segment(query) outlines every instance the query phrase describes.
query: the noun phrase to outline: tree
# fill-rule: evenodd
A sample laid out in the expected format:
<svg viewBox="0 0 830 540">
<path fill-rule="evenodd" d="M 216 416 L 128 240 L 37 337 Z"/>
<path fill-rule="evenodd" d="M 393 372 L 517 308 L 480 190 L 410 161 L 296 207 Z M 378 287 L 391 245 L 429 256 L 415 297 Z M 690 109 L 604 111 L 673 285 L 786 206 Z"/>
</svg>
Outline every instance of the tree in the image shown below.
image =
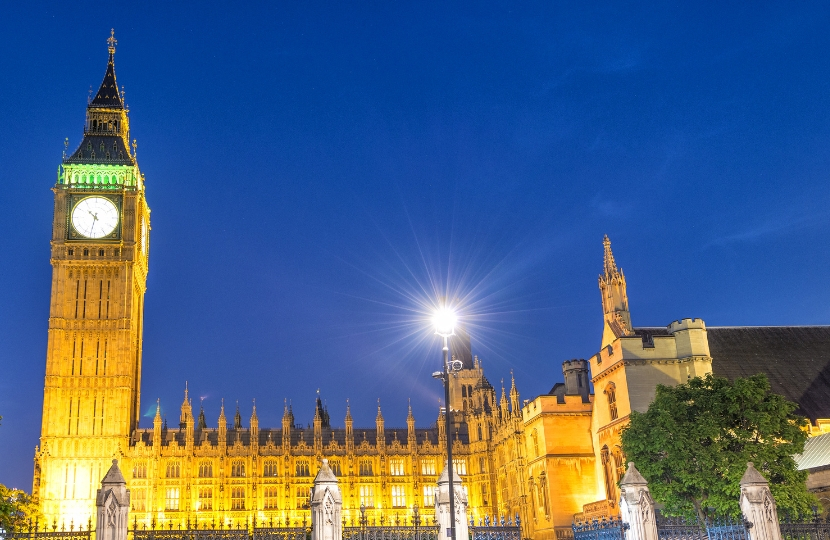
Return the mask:
<svg viewBox="0 0 830 540">
<path fill-rule="evenodd" d="M 12 532 L 26 530 L 30 523 L 39 517 L 39 514 L 36 503 L 32 499 L 31 495 L 22 490 L 6 487 L 0 483 L 0 532 Z"/>
<path fill-rule="evenodd" d="M 645 478 L 656 501 L 663 504 L 665 514 L 690 517 L 739 516 L 740 480 L 750 460 L 765 477 L 779 508 L 785 512 L 806 513 L 817 500 L 806 489 L 806 471 L 797 471 L 793 455 L 803 452 L 806 436 L 807 420 L 794 414 L 797 405 L 770 391 L 768 379 L 762 374 L 731 381 L 709 374 L 704 378 L 694 378 L 687 383 L 672 387 L 658 385 L 655 399 L 645 413 L 632 412 L 629 426 L 622 432 L 622 449 L 628 460 L 634 462 Z"/>
</svg>

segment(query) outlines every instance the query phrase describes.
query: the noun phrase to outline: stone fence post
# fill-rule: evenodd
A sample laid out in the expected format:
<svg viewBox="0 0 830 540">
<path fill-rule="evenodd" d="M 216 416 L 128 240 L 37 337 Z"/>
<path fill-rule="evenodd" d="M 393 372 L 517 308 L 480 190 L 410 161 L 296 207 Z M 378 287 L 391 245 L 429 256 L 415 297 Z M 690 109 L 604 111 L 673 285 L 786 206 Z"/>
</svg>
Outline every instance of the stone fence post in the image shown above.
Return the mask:
<svg viewBox="0 0 830 540">
<path fill-rule="evenodd" d="M 126 482 L 118 466 L 118 461 L 113 458 L 111 467 L 101 482 L 101 488 L 97 490 L 96 503 L 97 510 L 96 531 L 96 540 L 127 540 L 128 518 L 130 506 L 130 492 L 126 488 Z"/>
<path fill-rule="evenodd" d="M 437 483 L 434 501 L 435 505 L 435 514 L 439 527 L 438 540 L 449 540 L 451 524 L 450 507 L 450 492 L 448 470 L 446 465 Z M 469 536 L 468 530 L 467 507 L 468 502 L 460 479 L 457 474 L 453 474 L 454 500 L 456 540 L 467 540 Z"/>
<path fill-rule="evenodd" d="M 740 481 L 741 492 L 740 497 L 740 509 L 747 520 L 752 523 L 749 533 L 751 540 L 782 540 L 775 501 L 772 495 L 767 481 L 754 467 L 753 462 L 748 462 L 746 471 Z"/>
<path fill-rule="evenodd" d="M 312 540 L 342 540 L 342 524 L 341 520 L 342 508 L 342 496 L 338 484 L 338 480 L 329 466 L 327 459 L 323 459 L 321 467 L 314 480 L 311 497 L 311 504 Z"/>
<path fill-rule="evenodd" d="M 652 498 L 646 481 L 636 468 L 633 462 L 629 462 L 627 471 L 620 483 L 620 509 L 622 522 L 628 525 L 627 540 L 658 540 L 658 534 L 654 509 L 655 504 Z"/>
</svg>

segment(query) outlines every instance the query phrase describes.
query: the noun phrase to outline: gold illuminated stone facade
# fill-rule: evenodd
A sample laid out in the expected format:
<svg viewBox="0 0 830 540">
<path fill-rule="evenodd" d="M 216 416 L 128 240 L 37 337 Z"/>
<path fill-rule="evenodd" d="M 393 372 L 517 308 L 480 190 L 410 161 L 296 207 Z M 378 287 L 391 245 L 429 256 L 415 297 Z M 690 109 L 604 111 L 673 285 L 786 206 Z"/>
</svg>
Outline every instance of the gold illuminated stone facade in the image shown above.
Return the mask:
<svg viewBox="0 0 830 540">
<path fill-rule="evenodd" d="M 35 457 L 33 492 L 49 525 L 83 525 L 95 514 L 95 491 L 114 458 L 119 460 L 131 495 L 130 522 L 168 527 L 266 523 L 292 525 L 310 521 L 309 492 L 320 463 L 325 457 L 340 482 L 345 522 L 356 523 L 362 505 L 371 524 L 410 520 L 416 503 L 426 521 L 431 523 L 435 485 L 443 469 L 447 440 L 452 441 L 456 469 L 467 492 L 470 517 L 478 522 L 488 516 L 520 516 L 524 537 L 545 540 L 569 539 L 574 516 L 588 518 L 618 514 L 618 482 L 626 470 L 619 439 L 632 411 L 646 411 L 659 384 L 676 385 L 713 371 L 711 349 L 736 358 L 763 338 L 763 348 L 743 355 L 743 362 L 725 360 L 720 367 L 727 377 L 742 376 L 739 367 L 755 361 L 787 339 L 809 352 L 792 358 L 808 363 L 830 338 L 830 326 L 791 330 L 707 328 L 700 319 L 684 319 L 659 328 L 632 327 L 625 276 L 617 266 L 607 236 L 604 242 L 604 273 L 598 277 L 604 319 L 600 351 L 588 358 L 563 362 L 564 380 L 545 394 L 522 403 L 514 379 L 498 398 L 463 328 L 450 340 L 453 356 L 463 368 L 450 378 L 451 433 L 445 433 L 443 409 L 431 428 L 416 428 L 411 409 L 403 427 L 387 427 L 380 406 L 372 428 L 355 428 L 347 404 L 342 427 L 335 427 L 318 397 L 311 427 L 296 422 L 291 407 L 285 407 L 280 428 L 260 428 L 255 406 L 245 427 L 238 407 L 230 423 L 223 404 L 215 427 L 209 427 L 202 409 L 196 418 L 186 388 L 178 426 L 168 427 L 157 406 L 152 428 L 139 428 L 143 306 L 149 254 L 149 215 L 144 184 L 129 137 L 129 121 L 114 71 L 115 39 L 110 37 L 107 70 L 100 89 L 88 105 L 84 137 L 77 149 L 62 161 L 56 185 L 51 257 L 53 269 L 41 438 Z M 115 228 L 103 228 L 91 200 L 118 211 Z M 823 416 L 822 401 L 803 402 Z M 830 425 L 812 415 L 817 426 Z"/>
</svg>

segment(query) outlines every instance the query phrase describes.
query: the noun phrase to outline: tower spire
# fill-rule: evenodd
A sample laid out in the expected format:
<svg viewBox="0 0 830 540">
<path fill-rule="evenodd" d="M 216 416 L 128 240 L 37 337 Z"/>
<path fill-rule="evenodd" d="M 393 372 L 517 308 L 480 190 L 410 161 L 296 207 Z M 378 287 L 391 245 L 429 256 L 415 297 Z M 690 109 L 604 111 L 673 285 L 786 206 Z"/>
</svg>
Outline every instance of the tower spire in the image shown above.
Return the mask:
<svg viewBox="0 0 830 540">
<path fill-rule="evenodd" d="M 602 347 L 609 346 L 616 338 L 633 333 L 628 305 L 626 281 L 622 270 L 617 267 L 611 247 L 611 242 L 607 235 L 603 238 L 604 254 L 604 274 L 599 276 L 599 286 L 601 293 L 604 318 L 604 325 L 602 343 Z"/>
<path fill-rule="evenodd" d="M 616 263 L 611 248 L 611 242 L 607 235 L 605 235 L 603 240 L 604 250 L 604 267 L 606 280 L 618 274 Z"/>
<path fill-rule="evenodd" d="M 116 81 L 114 62 L 115 46 L 118 42 L 114 37 L 114 29 L 111 29 L 111 36 L 107 39 L 109 55 L 107 69 L 104 77 L 97 93 L 90 103 L 90 107 L 99 107 L 123 109 L 123 103 Z"/>
</svg>

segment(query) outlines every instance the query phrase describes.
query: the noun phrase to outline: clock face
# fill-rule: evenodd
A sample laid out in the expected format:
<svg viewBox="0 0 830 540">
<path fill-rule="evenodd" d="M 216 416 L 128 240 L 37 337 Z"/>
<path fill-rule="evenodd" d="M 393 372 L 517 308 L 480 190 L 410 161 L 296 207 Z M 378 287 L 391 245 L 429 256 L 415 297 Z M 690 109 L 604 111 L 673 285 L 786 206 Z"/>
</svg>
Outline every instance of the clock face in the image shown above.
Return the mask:
<svg viewBox="0 0 830 540">
<path fill-rule="evenodd" d="M 112 233 L 118 224 L 119 214 L 117 207 L 110 199 L 104 197 L 92 196 L 83 199 L 77 203 L 72 211 L 71 218 L 72 225 L 77 232 L 84 237 L 96 239 L 104 237 Z"/>
</svg>

